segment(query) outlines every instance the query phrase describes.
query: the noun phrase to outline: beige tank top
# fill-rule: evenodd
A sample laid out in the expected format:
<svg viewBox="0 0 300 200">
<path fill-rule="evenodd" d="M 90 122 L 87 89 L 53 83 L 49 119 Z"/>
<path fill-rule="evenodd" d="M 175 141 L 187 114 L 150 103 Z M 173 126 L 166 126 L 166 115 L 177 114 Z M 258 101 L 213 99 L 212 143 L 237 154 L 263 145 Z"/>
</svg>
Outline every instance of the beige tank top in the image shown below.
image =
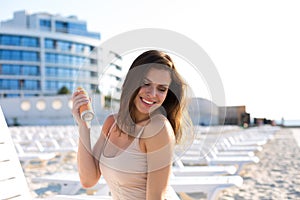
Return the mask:
<svg viewBox="0 0 300 200">
<path fill-rule="evenodd" d="M 102 174 L 108 185 L 110 189 L 113 200 L 142 200 L 146 199 L 147 168 L 147 158 L 146 154 L 140 150 L 139 141 L 140 136 L 143 132 L 144 128 L 139 132 L 137 137 L 135 137 L 131 144 L 122 152 L 117 155 L 113 157 L 109 157 L 105 156 L 105 148 L 109 139 L 112 128 L 117 124 L 115 122 L 111 127 L 106 139 L 102 153 L 99 162 L 100 167 Z M 177 199 L 173 198 L 174 193 L 170 187 L 168 193 L 165 199 Z"/>
</svg>

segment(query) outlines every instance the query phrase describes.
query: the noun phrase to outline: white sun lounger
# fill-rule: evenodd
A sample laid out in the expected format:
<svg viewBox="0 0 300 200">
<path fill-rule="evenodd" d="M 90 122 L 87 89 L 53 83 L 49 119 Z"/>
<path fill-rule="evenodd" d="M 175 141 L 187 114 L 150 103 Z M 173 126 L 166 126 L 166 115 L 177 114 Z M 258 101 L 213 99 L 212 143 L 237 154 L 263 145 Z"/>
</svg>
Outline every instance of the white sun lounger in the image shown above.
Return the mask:
<svg viewBox="0 0 300 200">
<path fill-rule="evenodd" d="M 40 182 L 60 185 L 61 191 L 60 189 L 60 194 L 69 195 L 77 194 L 79 190 L 83 188 L 80 182 L 79 177 L 77 173 L 56 173 L 50 175 L 38 177 L 32 179 L 33 182 Z M 237 169 L 233 166 L 187 166 L 183 167 L 173 167 L 173 173 L 176 177 L 179 176 L 183 177 L 187 176 L 203 176 L 207 178 L 207 180 L 209 176 L 212 180 L 216 177 L 212 175 L 230 174 L 234 174 Z M 91 188 L 87 189 L 87 193 L 91 193 L 88 191 L 95 191 L 99 195 L 105 195 L 109 194 L 109 189 L 106 184 L 105 179 L 101 178 L 97 185 Z M 216 187 L 217 182 L 220 179 L 216 179 L 214 187 Z"/>
<path fill-rule="evenodd" d="M 1 190 L 0 195 L 0 199 L 10 199 L 14 198 L 25 199 L 30 199 L 30 194 L 25 177 L 23 173 L 22 168 L 20 164 L 11 139 L 10 140 L 8 129 L 5 128 L 6 124 L 4 126 L 2 115 L 0 124 L 1 122 L 0 147 L 0 186 Z"/>
<path fill-rule="evenodd" d="M 22 148 L 24 152 L 29 152 L 49 154 L 55 154 L 60 156 L 61 160 L 68 156 L 69 153 L 77 153 L 77 142 L 75 142 L 77 136 L 72 132 L 74 131 L 71 126 L 62 127 L 60 126 L 29 126 L 27 127 L 11 127 L 10 129 L 12 133 L 12 137 L 15 144 Z"/>
<path fill-rule="evenodd" d="M 252 151 L 236 151 L 224 150 L 220 150 L 216 147 L 211 147 L 211 149 L 210 151 L 214 153 L 217 156 L 255 156 L 255 153 Z M 199 148 L 192 148 L 194 149 L 190 149 L 183 155 L 190 156 L 200 156 L 201 154 L 201 149 Z"/>
<path fill-rule="evenodd" d="M 252 156 L 246 155 L 244 156 L 238 153 L 235 156 L 233 152 L 231 155 L 223 155 L 217 154 L 212 150 L 214 149 L 208 150 L 202 150 L 201 152 L 199 148 L 198 152 L 200 152 L 197 154 L 189 153 L 189 150 L 184 154 L 181 156 L 181 160 L 184 165 L 193 165 L 191 166 L 200 165 L 206 165 L 210 166 L 219 165 L 233 165 L 237 166 L 237 169 L 236 174 L 238 174 L 242 169 L 245 164 L 254 163 L 258 163 L 260 159 L 256 156 Z M 193 153 L 196 150 L 192 150 Z M 206 153 L 203 152 L 208 152 Z"/>
<path fill-rule="evenodd" d="M 236 173 L 237 169 L 234 165 L 214 166 L 185 166 L 181 160 L 180 158 L 176 158 L 174 162 L 174 167 L 173 165 L 172 171 L 175 176 L 207 176 L 220 175 L 224 175 L 229 174 L 227 175 L 232 175 Z"/>
<path fill-rule="evenodd" d="M 256 163 L 260 162 L 259 161 L 259 158 L 255 156 L 249 157 L 251 156 L 235 156 L 237 157 L 230 156 L 210 157 L 201 158 L 199 155 L 199 157 L 193 156 L 182 156 L 181 159 L 184 164 L 191 165 L 197 165 L 205 163 L 206 164 L 210 166 L 217 165 L 236 165 L 237 167 L 236 175 L 237 174 L 239 174 L 245 164 Z"/>
<path fill-rule="evenodd" d="M 228 139 L 228 138 L 224 138 L 223 137 L 222 142 L 219 143 L 220 147 L 223 147 L 223 150 L 238 151 L 254 151 L 252 152 L 262 151 L 263 147 L 259 145 L 243 145 L 242 143 L 238 144 L 240 143 L 231 143 L 233 142 Z"/>
<path fill-rule="evenodd" d="M 79 190 L 83 188 L 83 186 L 81 185 L 78 173 L 54 173 L 54 174 L 38 177 L 33 178 L 32 181 L 35 182 L 46 182 L 52 184 L 56 184 L 60 185 L 61 189 L 59 193 L 65 195 L 72 195 L 78 193 Z M 101 177 L 97 185 L 91 188 L 87 189 L 87 193 L 89 193 L 89 191 L 97 191 L 97 194 L 105 195 L 109 195 L 109 190 L 107 185 L 104 179 Z"/>
<path fill-rule="evenodd" d="M 175 192 L 180 193 L 182 192 L 187 193 L 203 192 L 206 193 L 209 200 L 213 200 L 215 198 L 219 191 L 231 187 L 240 187 L 243 182 L 243 178 L 237 175 L 233 176 L 173 176 L 170 180 L 170 185 L 174 190 Z M 63 192 L 66 194 L 76 190 L 76 192 L 82 187 L 78 175 L 74 173 L 71 174 L 55 174 L 35 179 L 35 181 L 53 183 L 58 184 L 64 187 Z M 106 187 L 105 181 L 100 179 L 100 181 L 93 187 L 89 190 L 95 190 L 95 196 L 101 195 L 105 195 L 109 191 L 107 185 Z M 79 199 L 82 197 L 76 197 Z"/>
<path fill-rule="evenodd" d="M 184 166 L 180 159 L 175 160 L 176 166 L 173 166 L 172 171 L 175 176 L 203 176 L 224 175 L 228 174 L 230 175 L 235 174 L 236 170 L 237 170 L 235 166 L 231 165 L 225 166 Z M 76 194 L 79 190 L 83 188 L 79 180 L 79 177 L 77 173 L 55 173 L 47 176 L 36 177 L 31 180 L 34 182 L 45 182 L 60 185 L 61 191 L 60 189 L 60 194 Z M 109 192 L 106 184 L 104 179 L 102 177 L 96 187 L 94 187 L 86 190 L 96 190 L 98 194 L 106 195 Z"/>
<path fill-rule="evenodd" d="M 239 187 L 243 184 L 243 180 L 241 176 L 236 175 L 234 176 L 203 176 L 197 177 L 199 176 L 193 176 L 189 177 L 187 176 L 180 176 L 182 177 L 175 176 L 171 178 L 170 183 L 170 184 L 174 190 L 178 193 L 182 192 L 187 193 L 197 193 L 202 192 L 207 194 L 207 199 L 210 200 L 214 200 L 220 191 L 231 187 Z"/>
<path fill-rule="evenodd" d="M 23 166 L 23 168 L 25 168 L 33 161 L 37 161 L 42 163 L 46 163 L 57 156 L 56 155 L 55 153 L 30 152 L 25 152 L 21 146 L 21 145 L 17 143 L 16 145 L 15 143 L 15 147 L 17 151 L 18 157 L 21 162 Z"/>
<path fill-rule="evenodd" d="M 33 199 L 37 200 L 39 198 L 33 198 L 28 187 L 19 159 L 7 126 L 4 116 L 2 112 L 1 105 L 0 108 L 0 153 L 1 151 L 0 158 L 0 200 L 29 200 Z M 73 196 L 68 196 L 68 198 L 57 196 L 48 199 L 54 200 L 73 199 L 77 199 L 77 195 Z M 97 196 L 97 199 L 102 200 L 106 200 L 112 197 Z M 85 196 L 83 199 L 90 200 L 89 196 Z"/>
</svg>

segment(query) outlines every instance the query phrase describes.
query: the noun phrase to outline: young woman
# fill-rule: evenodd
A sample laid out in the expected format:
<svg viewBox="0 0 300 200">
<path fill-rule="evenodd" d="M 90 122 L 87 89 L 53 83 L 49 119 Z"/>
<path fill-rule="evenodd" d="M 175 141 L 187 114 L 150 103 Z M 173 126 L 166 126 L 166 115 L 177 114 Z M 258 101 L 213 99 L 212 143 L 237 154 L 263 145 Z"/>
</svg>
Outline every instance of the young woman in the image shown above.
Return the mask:
<svg viewBox="0 0 300 200">
<path fill-rule="evenodd" d="M 79 127 L 80 142 L 78 148 L 78 166 L 81 183 L 85 187 L 91 187 L 97 183 L 101 175 L 103 175 L 110 189 L 113 199 L 148 200 L 171 199 L 168 184 L 171 171 L 174 146 L 180 140 L 182 132 L 181 130 L 183 109 L 185 105 L 185 84 L 175 68 L 173 61 L 168 55 L 163 52 L 155 50 L 151 50 L 143 53 L 135 59 L 130 68 L 123 84 L 119 111 L 115 114 L 107 117 L 103 125 L 100 137 L 92 149 L 90 142 L 90 130 L 79 116 L 79 107 L 87 103 L 90 100 L 83 94 L 76 92 L 72 95 L 73 105 L 72 113 Z"/>
</svg>

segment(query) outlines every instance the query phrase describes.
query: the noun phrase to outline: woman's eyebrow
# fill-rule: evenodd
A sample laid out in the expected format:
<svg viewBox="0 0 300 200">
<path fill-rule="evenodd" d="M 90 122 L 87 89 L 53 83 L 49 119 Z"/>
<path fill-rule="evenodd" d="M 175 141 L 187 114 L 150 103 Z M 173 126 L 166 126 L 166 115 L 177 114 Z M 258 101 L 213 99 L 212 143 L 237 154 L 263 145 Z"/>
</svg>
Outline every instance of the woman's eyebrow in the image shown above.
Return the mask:
<svg viewBox="0 0 300 200">
<path fill-rule="evenodd" d="M 155 83 L 153 81 L 146 77 L 145 76 L 145 81 L 147 81 L 151 83 Z M 169 84 L 165 83 L 167 84 L 162 83 L 161 85 L 159 82 L 160 87 L 161 86 L 169 87 Z"/>
</svg>

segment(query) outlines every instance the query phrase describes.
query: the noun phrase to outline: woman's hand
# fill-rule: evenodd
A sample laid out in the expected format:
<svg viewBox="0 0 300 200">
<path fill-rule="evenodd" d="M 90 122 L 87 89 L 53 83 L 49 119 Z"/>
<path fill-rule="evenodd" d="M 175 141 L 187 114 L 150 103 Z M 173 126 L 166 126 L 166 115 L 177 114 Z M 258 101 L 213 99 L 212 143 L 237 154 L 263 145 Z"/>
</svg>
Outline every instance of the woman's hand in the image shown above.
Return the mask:
<svg viewBox="0 0 300 200">
<path fill-rule="evenodd" d="M 81 106 L 86 104 L 89 103 L 90 99 L 86 95 L 81 92 L 77 90 L 73 93 L 72 98 L 73 105 L 72 108 L 72 114 L 75 120 L 79 126 L 82 125 L 86 126 L 86 122 L 85 121 L 81 119 L 79 111 L 79 109 Z"/>
</svg>

